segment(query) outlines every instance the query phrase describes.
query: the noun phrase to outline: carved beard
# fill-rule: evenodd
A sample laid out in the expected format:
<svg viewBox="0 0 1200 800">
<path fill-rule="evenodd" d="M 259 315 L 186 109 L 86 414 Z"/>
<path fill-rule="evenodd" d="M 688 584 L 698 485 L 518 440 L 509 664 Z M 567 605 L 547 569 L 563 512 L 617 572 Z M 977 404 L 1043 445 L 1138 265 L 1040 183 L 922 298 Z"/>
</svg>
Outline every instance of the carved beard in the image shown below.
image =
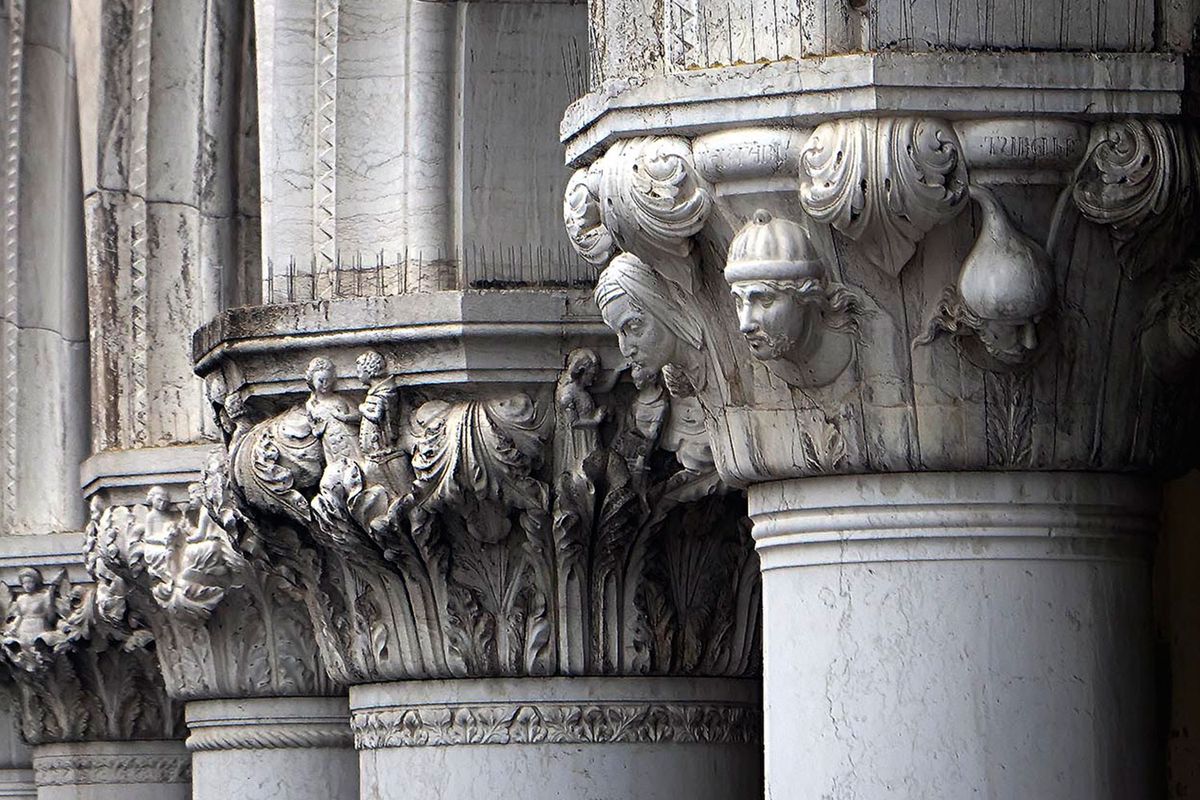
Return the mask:
<svg viewBox="0 0 1200 800">
<path fill-rule="evenodd" d="M 745 340 L 751 348 L 753 355 L 761 360 L 776 360 L 785 356 L 795 346 L 795 339 L 785 334 L 773 336 L 761 329 L 744 335 Z"/>
</svg>

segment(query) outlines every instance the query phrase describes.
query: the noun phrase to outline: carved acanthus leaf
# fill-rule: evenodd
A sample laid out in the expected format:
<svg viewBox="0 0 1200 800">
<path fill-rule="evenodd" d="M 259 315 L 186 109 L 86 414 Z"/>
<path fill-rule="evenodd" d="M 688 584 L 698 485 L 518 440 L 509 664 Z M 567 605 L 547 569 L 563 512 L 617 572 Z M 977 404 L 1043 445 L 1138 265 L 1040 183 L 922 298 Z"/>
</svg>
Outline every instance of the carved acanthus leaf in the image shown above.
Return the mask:
<svg viewBox="0 0 1200 800">
<path fill-rule="evenodd" d="M 472 533 L 486 543 L 503 541 L 511 526 L 507 519 L 507 508 L 542 509 L 547 508 L 547 488 L 531 476 L 532 465 L 544 446 L 532 400 L 527 395 L 519 394 L 495 400 L 453 404 L 434 400 L 419 407 L 414 418 L 414 432 L 418 439 L 412 463 L 417 478 L 416 491 L 426 510 L 454 509 L 469 522 Z"/>
<path fill-rule="evenodd" d="M 568 182 L 564 198 L 564 222 L 572 245 L 584 260 L 596 267 L 602 267 L 616 251 L 613 235 L 604 224 L 601 210 L 600 187 L 602 172 L 595 166 L 576 171 Z"/>
<path fill-rule="evenodd" d="M 1196 191 L 1200 167 L 1200 142 L 1195 131 L 1181 125 L 1154 120 L 1131 119 L 1097 124 L 1093 129 L 1087 157 L 1078 169 L 1073 187 L 1073 199 L 1085 218 L 1094 223 L 1111 227 L 1117 253 L 1128 276 L 1135 278 L 1156 267 L 1170 268 L 1181 261 L 1195 238 Z"/>
<path fill-rule="evenodd" d="M 690 293 L 693 286 L 692 239 L 705 225 L 713 205 L 711 189 L 694 167 L 690 142 L 680 137 L 645 137 L 617 142 L 602 159 L 603 177 L 600 194 L 602 219 L 621 249 L 635 254 L 655 267 L 669 280 Z"/>
<path fill-rule="evenodd" d="M 961 145 L 952 126 L 943 120 L 919 117 L 854 118 L 821 124 L 812 134 L 801 154 L 800 198 L 803 208 L 816 221 L 832 226 L 856 242 L 868 263 L 896 277 L 915 252 L 916 244 L 932 229 L 954 218 L 967 204 L 967 174 Z"/>
</svg>

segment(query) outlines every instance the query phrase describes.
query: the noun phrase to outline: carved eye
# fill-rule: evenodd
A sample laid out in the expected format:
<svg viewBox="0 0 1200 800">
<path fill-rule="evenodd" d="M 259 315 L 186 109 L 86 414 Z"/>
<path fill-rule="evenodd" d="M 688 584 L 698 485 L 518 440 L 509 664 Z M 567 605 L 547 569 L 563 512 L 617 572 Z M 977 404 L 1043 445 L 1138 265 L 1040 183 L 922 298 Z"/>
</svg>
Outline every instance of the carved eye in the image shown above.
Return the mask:
<svg viewBox="0 0 1200 800">
<path fill-rule="evenodd" d="M 775 301 L 775 297 L 768 295 L 764 295 L 760 300 L 760 304 L 762 308 L 768 308 L 772 306 Z"/>
<path fill-rule="evenodd" d="M 626 323 L 624 327 L 626 334 L 638 335 L 643 331 L 644 327 L 643 322 L 639 319 L 632 319 Z"/>
</svg>

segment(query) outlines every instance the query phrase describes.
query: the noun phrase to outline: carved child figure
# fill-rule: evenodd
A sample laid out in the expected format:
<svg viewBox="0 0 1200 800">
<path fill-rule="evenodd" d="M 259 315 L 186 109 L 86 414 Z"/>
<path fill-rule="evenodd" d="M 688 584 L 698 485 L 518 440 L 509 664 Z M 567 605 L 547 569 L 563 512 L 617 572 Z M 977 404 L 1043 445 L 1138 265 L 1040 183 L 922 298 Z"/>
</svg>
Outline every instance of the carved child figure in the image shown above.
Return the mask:
<svg viewBox="0 0 1200 800">
<path fill-rule="evenodd" d="M 3 633 L 4 647 L 14 662 L 26 669 L 33 669 L 42 665 L 47 654 L 67 639 L 67 632 L 61 629 L 70 603 L 70 586 L 64 571 L 54 583 L 47 582 L 37 568 L 27 567 L 18 572 L 20 589 L 16 593 L 6 590 L 9 600 Z"/>
<path fill-rule="evenodd" d="M 336 394 L 337 377 L 332 362 L 323 357 L 315 357 L 310 363 L 306 371 L 306 379 L 311 392 L 305 407 L 311 423 L 313 434 L 321 439 L 326 463 L 331 463 L 340 458 L 361 459 L 358 431 L 355 427 L 361 418 L 361 414 L 346 400 Z"/>
<path fill-rule="evenodd" d="M 404 452 L 399 441 L 400 415 L 397 383 L 388 370 L 384 357 L 373 350 L 360 355 L 356 361 L 357 377 L 368 388 L 364 400 L 358 408 L 362 418 L 359 431 L 359 444 L 365 459 L 363 466 L 367 481 L 385 486 L 395 494 L 404 495 L 410 491 L 413 478 L 408 454 Z"/>
</svg>

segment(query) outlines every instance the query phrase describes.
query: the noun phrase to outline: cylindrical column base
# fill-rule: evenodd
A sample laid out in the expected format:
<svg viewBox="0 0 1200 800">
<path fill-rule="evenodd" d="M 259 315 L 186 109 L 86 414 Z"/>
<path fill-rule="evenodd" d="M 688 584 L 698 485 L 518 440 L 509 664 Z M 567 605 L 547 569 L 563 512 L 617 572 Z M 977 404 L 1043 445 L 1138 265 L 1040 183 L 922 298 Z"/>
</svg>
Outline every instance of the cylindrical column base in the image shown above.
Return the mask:
<svg viewBox="0 0 1200 800">
<path fill-rule="evenodd" d="M 190 796 L 190 757 L 181 741 L 122 741 L 118 742 L 90 742 L 38 745 L 33 750 L 33 768 L 38 800 L 188 800 Z"/>
<path fill-rule="evenodd" d="M 763 571 L 767 795 L 779 798 L 859 797 L 883 800 L 983 797 L 1070 800 L 1149 800 L 1153 783 L 1152 631 L 1148 558 L 1155 528 L 1158 491 L 1133 478 L 1075 473 L 941 473 L 817 478 L 753 486 L 748 494 Z"/>
<path fill-rule="evenodd" d="M 725 800 L 762 797 L 760 688 L 758 680 L 663 678 L 524 678 L 401 682 L 358 686 L 351 689 L 352 726 L 361 756 L 362 797 L 372 800 L 407 800 L 414 797 L 435 797 L 441 800 L 474 800 L 497 793 L 527 798 L 585 798 L 589 800 Z"/>
<path fill-rule="evenodd" d="M 193 754 L 193 800 L 261 800 L 267 798 L 294 800 L 356 800 L 358 796 L 358 758 L 352 746 L 346 698 L 314 697 L 265 698 L 193 701 L 186 704 L 185 714 L 190 733 L 186 744 Z"/>
<path fill-rule="evenodd" d="M 0 800 L 36 800 L 37 791 L 33 769 L 0 769 Z"/>
</svg>

